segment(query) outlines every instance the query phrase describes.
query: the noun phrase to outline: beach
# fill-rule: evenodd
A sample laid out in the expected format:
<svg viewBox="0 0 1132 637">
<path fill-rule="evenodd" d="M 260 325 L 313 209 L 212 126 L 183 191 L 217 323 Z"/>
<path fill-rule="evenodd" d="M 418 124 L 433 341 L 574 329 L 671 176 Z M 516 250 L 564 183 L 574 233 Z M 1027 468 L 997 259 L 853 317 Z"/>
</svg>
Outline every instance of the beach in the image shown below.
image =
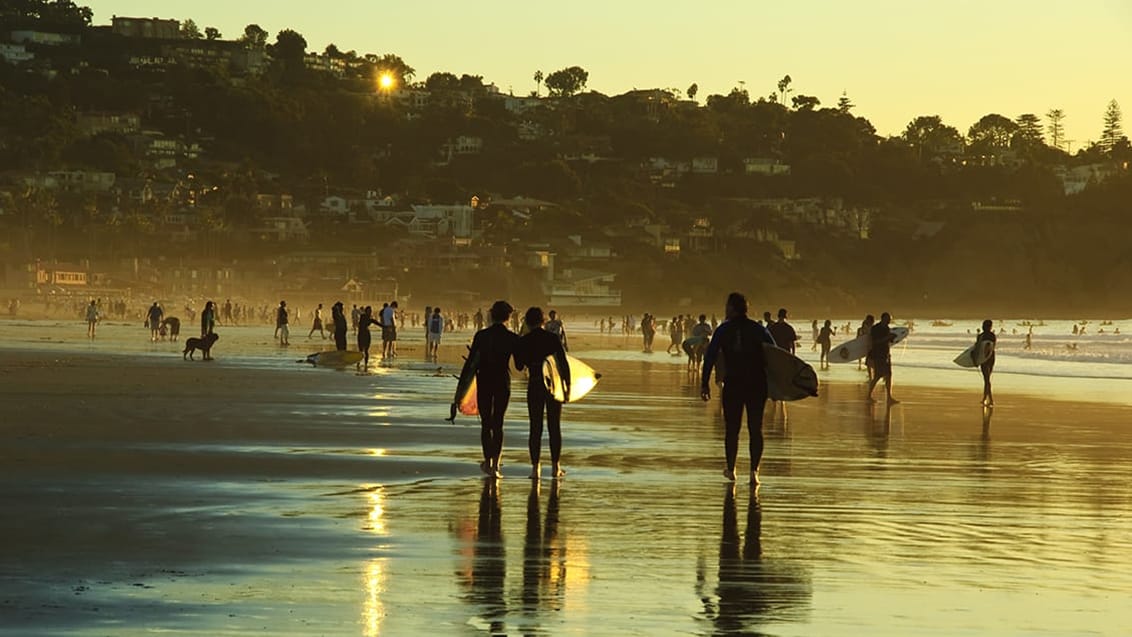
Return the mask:
<svg viewBox="0 0 1132 637">
<path fill-rule="evenodd" d="M 315 368 L 295 361 L 325 345 L 294 337 L 288 350 L 274 346 L 269 327 L 224 328 L 212 362 L 184 362 L 176 345 L 146 343 L 141 327 L 110 324 L 90 343 L 78 321 L 3 321 L 0 366 L 3 519 L 0 523 L 0 635 L 264 634 L 322 635 L 491 634 L 1052 635 L 1123 634 L 1132 620 L 1126 601 L 1132 586 L 1132 453 L 1127 382 L 1119 373 L 1060 378 L 1000 369 L 996 409 L 982 409 L 979 375 L 921 364 L 931 350 L 894 351 L 898 406 L 866 405 L 863 374 L 844 364 L 824 373 L 820 397 L 767 409 L 761 489 L 724 482 L 718 397 L 705 404 L 678 357 L 640 354 L 634 340 L 579 333 L 573 352 L 604 374 L 595 392 L 564 410 L 565 479 L 530 482 L 523 394 L 517 383 L 507 421 L 502 480 L 484 480 L 479 472 L 479 428 L 473 418 L 445 422 L 466 333 L 448 338 L 439 364 L 420 359 L 419 339 L 408 338 L 398 362 L 366 372 Z M 738 469 L 748 469 L 744 431 Z"/>
</svg>

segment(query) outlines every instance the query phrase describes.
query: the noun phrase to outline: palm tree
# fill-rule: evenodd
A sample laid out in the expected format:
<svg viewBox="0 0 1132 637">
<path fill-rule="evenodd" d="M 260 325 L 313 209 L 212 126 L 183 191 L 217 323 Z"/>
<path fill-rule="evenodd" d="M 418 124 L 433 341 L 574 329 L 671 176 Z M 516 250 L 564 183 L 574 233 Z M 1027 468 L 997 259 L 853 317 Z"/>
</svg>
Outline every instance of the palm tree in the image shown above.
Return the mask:
<svg viewBox="0 0 1132 637">
<path fill-rule="evenodd" d="M 536 97 L 540 96 L 541 85 L 545 77 L 541 70 L 537 70 L 533 77 L 536 83 Z"/>
</svg>

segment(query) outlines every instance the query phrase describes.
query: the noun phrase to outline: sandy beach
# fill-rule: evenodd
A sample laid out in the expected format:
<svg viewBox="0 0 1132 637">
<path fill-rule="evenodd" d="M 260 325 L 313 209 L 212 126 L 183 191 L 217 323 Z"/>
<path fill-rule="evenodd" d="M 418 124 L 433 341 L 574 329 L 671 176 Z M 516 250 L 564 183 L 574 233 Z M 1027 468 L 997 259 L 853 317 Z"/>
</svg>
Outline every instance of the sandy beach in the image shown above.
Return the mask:
<svg viewBox="0 0 1132 637">
<path fill-rule="evenodd" d="M 439 366 L 418 360 L 411 340 L 396 364 L 363 374 L 294 364 L 310 347 L 304 340 L 281 352 L 262 328 L 227 329 L 213 363 L 183 362 L 175 346 L 143 343 L 137 326 L 107 326 L 105 340 L 91 343 L 33 323 L 0 327 L 8 338 L 0 352 L 2 520 L 0 524 L 0 635 L 265 634 L 321 635 L 498 634 L 1050 635 L 1123 634 L 1132 623 L 1126 595 L 1132 588 L 1132 454 L 1127 403 L 1072 400 L 1072 391 L 1041 399 L 1006 382 L 993 412 L 980 408 L 977 377 L 967 390 L 929 379 L 898 386 L 900 406 L 866 406 L 862 378 L 847 367 L 831 370 L 820 397 L 767 412 L 763 485 L 757 495 L 722 480 L 722 430 L 717 401 L 701 403 L 695 381 L 669 360 L 638 360 L 633 347 L 581 340 L 574 348 L 605 375 L 594 394 L 565 410 L 565 480 L 527 481 L 525 406 L 518 390 L 509 413 L 502 481 L 485 483 L 478 472 L 478 425 L 470 418 L 444 423 L 463 337 L 449 340 Z M 745 433 L 739 469 L 747 469 Z"/>
</svg>

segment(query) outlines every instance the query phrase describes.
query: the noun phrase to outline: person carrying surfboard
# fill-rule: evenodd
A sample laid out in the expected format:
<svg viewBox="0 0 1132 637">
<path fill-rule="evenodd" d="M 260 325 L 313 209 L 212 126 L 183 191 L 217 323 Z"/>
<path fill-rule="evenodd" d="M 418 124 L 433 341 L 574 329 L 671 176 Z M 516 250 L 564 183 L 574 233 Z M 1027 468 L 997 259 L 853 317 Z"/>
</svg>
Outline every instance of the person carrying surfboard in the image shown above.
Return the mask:
<svg viewBox="0 0 1132 637">
<path fill-rule="evenodd" d="M 528 369 L 527 401 L 529 420 L 529 451 L 532 468 L 530 478 L 536 480 L 540 478 L 541 468 L 541 446 L 544 410 L 546 415 L 546 427 L 549 435 L 552 466 L 552 477 L 557 478 L 565 475 L 560 462 L 562 445 L 561 424 L 562 404 L 549 396 L 542 372 L 544 362 L 550 355 L 555 357 L 560 376 L 566 389 L 564 397 L 569 401 L 570 370 L 562 340 L 555 334 L 544 328 L 544 316 L 540 307 L 530 307 L 525 314 L 524 320 L 528 328 L 528 333 L 519 338 L 515 353 L 515 363 L 518 370 Z"/>
<path fill-rule="evenodd" d="M 882 378 L 885 383 L 886 397 L 888 404 L 895 404 L 899 402 L 892 395 L 892 381 L 891 344 L 896 338 L 890 329 L 891 317 L 888 312 L 884 312 L 877 323 L 870 328 L 871 348 L 867 356 L 868 362 L 872 372 L 868 388 L 868 401 L 873 402 L 872 394 L 875 387 Z"/>
<path fill-rule="evenodd" d="M 982 322 L 982 330 L 977 337 L 975 350 L 972 353 L 972 357 L 977 356 L 981 348 L 977 346 L 986 343 L 988 344 L 983 346 L 990 348 L 990 356 L 979 366 L 983 377 L 984 382 L 983 405 L 989 407 L 994 405 L 991 383 L 991 379 L 996 359 L 994 349 L 996 345 L 997 338 L 992 330 L 993 326 L 993 322 L 989 319 Z"/>
<path fill-rule="evenodd" d="M 506 301 L 497 301 L 489 311 L 492 325 L 475 333 L 460 377 L 465 378 L 474 373 L 476 381 L 476 397 L 481 424 L 481 443 L 484 459 L 479 466 L 486 475 L 497 478 L 501 476 L 499 469 L 503 443 L 503 422 L 510 398 L 510 366 L 519 338 L 516 334 L 507 328 L 507 323 L 514 310 Z"/>
<path fill-rule="evenodd" d="M 751 461 L 750 483 L 754 486 L 759 485 L 758 472 L 764 445 L 762 430 L 763 415 L 768 392 L 764 343 L 775 345 L 775 341 L 766 328 L 749 318 L 747 298 L 735 291 L 729 295 L 726 303 L 725 320 L 714 333 L 705 353 L 701 382 L 701 397 L 705 402 L 711 399 L 710 381 L 717 359 L 721 357 L 725 363 L 721 401 L 725 425 L 725 448 L 726 464 L 723 474 L 729 480 L 734 481 L 739 439 L 744 409 L 747 415 Z"/>
</svg>

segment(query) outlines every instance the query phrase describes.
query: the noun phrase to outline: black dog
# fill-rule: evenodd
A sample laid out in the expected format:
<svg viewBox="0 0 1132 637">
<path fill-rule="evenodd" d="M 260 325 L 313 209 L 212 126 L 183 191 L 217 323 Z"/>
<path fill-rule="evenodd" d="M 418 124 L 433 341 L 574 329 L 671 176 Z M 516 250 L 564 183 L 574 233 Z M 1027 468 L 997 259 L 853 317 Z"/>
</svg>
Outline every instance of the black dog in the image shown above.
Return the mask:
<svg viewBox="0 0 1132 637">
<path fill-rule="evenodd" d="M 189 360 L 193 360 L 193 353 L 199 348 L 203 354 L 203 360 L 211 360 L 210 350 L 220 336 L 215 333 L 211 333 L 206 336 L 201 338 L 191 337 L 185 340 L 185 348 L 183 352 L 183 359 L 187 356 Z"/>
</svg>

